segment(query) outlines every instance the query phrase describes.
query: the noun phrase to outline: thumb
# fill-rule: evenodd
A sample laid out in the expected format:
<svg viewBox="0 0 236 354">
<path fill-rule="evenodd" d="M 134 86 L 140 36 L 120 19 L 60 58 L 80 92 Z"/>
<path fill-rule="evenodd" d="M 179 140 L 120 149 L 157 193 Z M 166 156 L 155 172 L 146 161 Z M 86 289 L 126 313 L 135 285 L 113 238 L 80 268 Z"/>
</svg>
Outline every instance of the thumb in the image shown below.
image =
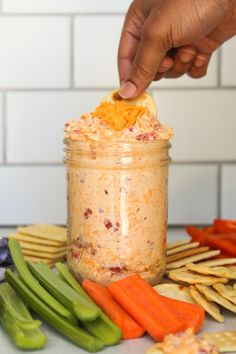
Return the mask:
<svg viewBox="0 0 236 354">
<path fill-rule="evenodd" d="M 166 54 L 167 50 L 166 46 L 164 44 L 163 37 L 160 30 L 154 30 L 156 26 L 152 26 L 151 23 L 143 27 L 143 32 L 139 44 L 137 48 L 136 54 L 129 72 L 122 84 L 119 91 L 120 96 L 125 99 L 134 98 L 140 95 L 151 83 L 155 77 L 156 73 L 157 73 L 162 61 Z"/>
</svg>

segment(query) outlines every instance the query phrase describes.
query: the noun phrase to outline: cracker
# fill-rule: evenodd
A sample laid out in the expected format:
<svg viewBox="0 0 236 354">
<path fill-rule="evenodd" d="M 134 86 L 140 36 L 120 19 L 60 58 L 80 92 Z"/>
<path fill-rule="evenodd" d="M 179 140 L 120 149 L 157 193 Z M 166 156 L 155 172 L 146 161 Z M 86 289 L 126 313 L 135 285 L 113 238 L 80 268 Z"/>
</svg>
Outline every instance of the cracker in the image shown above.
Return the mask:
<svg viewBox="0 0 236 354">
<path fill-rule="evenodd" d="M 223 315 L 221 315 L 219 306 L 215 303 L 211 301 L 210 301 L 193 286 L 191 285 L 189 288 L 189 290 L 190 294 L 197 304 L 204 308 L 205 311 L 217 321 L 221 323 L 225 322 L 223 321 L 225 320 Z"/>
<path fill-rule="evenodd" d="M 208 300 L 213 301 L 216 303 L 217 303 L 230 311 L 236 313 L 236 305 L 235 305 L 231 303 L 220 295 L 219 294 L 218 292 L 211 288 L 200 284 L 196 284 L 197 289 L 202 293 L 203 293 Z"/>
<path fill-rule="evenodd" d="M 142 94 L 135 98 L 131 99 L 128 100 L 128 102 L 134 105 L 137 105 L 142 106 L 148 109 L 151 114 L 155 117 L 157 117 L 157 111 L 155 102 L 152 97 L 148 92 L 143 92 Z M 127 101 L 119 96 L 119 94 L 118 90 L 115 90 L 110 92 L 103 98 L 102 102 L 115 102 L 118 100 Z"/>
<path fill-rule="evenodd" d="M 228 285 L 218 284 L 214 284 L 213 287 L 221 296 L 233 303 L 236 304 L 236 292 L 233 288 L 232 286 Z"/>
<path fill-rule="evenodd" d="M 190 263 L 186 265 L 186 267 L 187 269 L 200 274 L 211 275 L 213 275 L 219 277 L 223 277 L 229 279 L 236 279 L 236 270 L 232 271 L 230 268 L 224 267 L 210 267 L 206 265 L 202 265 Z"/>
<path fill-rule="evenodd" d="M 167 264 L 178 260 L 181 259 L 197 254 L 199 254 L 205 252 L 209 250 L 209 247 L 198 247 L 194 249 L 190 249 L 176 254 L 171 255 L 166 257 L 166 260 Z"/>
<path fill-rule="evenodd" d="M 236 331 L 222 331 L 220 332 L 214 332 L 202 333 L 202 337 L 206 339 L 208 341 L 214 344 L 220 352 L 235 352 L 236 350 Z"/>
<path fill-rule="evenodd" d="M 210 286 L 211 285 L 218 283 L 227 283 L 229 279 L 224 278 L 220 278 L 212 276 L 201 275 L 196 273 L 194 273 L 186 269 L 184 269 L 180 271 L 178 270 L 172 270 L 168 275 L 169 278 L 175 281 L 179 282 L 183 282 L 189 284 L 202 284 Z"/>
<path fill-rule="evenodd" d="M 215 256 L 220 254 L 221 251 L 219 250 L 212 250 L 214 251 L 210 251 L 195 255 L 189 257 L 167 264 L 166 269 L 172 269 L 179 268 L 186 265 L 186 264 L 196 262 L 205 259 L 211 258 Z"/>
<path fill-rule="evenodd" d="M 187 244 L 191 242 L 191 241 L 190 237 L 189 239 L 177 241 L 171 243 L 167 243 L 167 250 L 169 250 L 183 245 Z"/>
<path fill-rule="evenodd" d="M 189 292 L 189 288 L 185 286 L 177 284 L 171 284 L 165 283 L 167 284 L 159 284 L 154 287 L 154 288 L 160 295 L 168 297 L 174 299 L 190 303 L 195 303 L 195 302 L 192 297 L 191 297 Z"/>
<path fill-rule="evenodd" d="M 217 259 L 206 261 L 199 263 L 197 264 L 202 265 L 208 265 L 209 267 L 222 266 L 226 265 L 235 264 L 236 262 L 236 258 L 223 258 L 221 259 Z"/>
<path fill-rule="evenodd" d="M 24 256 L 24 258 L 25 260 L 35 262 L 33 263 L 43 262 L 48 265 L 53 265 L 58 261 L 56 260 L 52 261 L 52 260 L 41 258 L 30 256 Z M 60 259 L 61 261 L 61 258 Z"/>
<path fill-rule="evenodd" d="M 56 252 L 53 254 L 48 253 L 44 252 L 38 252 L 33 250 L 29 250 L 23 249 L 22 250 L 23 255 L 32 256 L 38 257 L 40 253 L 40 257 L 43 258 L 51 260 L 62 257 L 66 256 L 67 252 L 66 251 L 60 252 Z"/>
<path fill-rule="evenodd" d="M 13 234 L 9 234 L 8 237 L 10 239 L 15 239 L 19 241 L 23 241 L 35 244 L 55 246 L 66 246 L 67 242 L 66 241 L 60 242 L 62 241 L 57 241 L 40 238 L 31 235 L 27 235 L 20 233 L 17 233 Z"/>
<path fill-rule="evenodd" d="M 39 224 L 37 225 L 32 225 L 24 227 L 18 227 L 17 230 L 18 231 L 27 235 L 36 236 L 36 237 L 51 240 L 57 241 L 66 242 L 67 236 L 65 227 L 56 226 L 54 225 L 49 225 Z"/>
<path fill-rule="evenodd" d="M 236 282 L 233 286 L 233 288 L 236 292 Z"/>
<path fill-rule="evenodd" d="M 148 349 L 145 353 L 146 354 L 164 354 L 164 353 L 161 348 L 162 348 L 162 344 L 161 343 L 157 343 L 155 344 Z"/>
<path fill-rule="evenodd" d="M 198 247 L 200 243 L 198 242 L 192 242 L 187 244 L 186 244 L 179 247 L 178 247 L 171 249 L 167 250 L 166 254 L 167 256 L 181 252 L 187 250 Z"/>
<path fill-rule="evenodd" d="M 54 254 L 60 252 L 66 252 L 68 248 L 64 246 L 62 247 L 58 247 L 42 245 L 27 243 L 29 242 L 19 241 L 21 248 L 29 250 L 33 250 L 41 253 L 42 252 L 52 253 Z"/>
</svg>

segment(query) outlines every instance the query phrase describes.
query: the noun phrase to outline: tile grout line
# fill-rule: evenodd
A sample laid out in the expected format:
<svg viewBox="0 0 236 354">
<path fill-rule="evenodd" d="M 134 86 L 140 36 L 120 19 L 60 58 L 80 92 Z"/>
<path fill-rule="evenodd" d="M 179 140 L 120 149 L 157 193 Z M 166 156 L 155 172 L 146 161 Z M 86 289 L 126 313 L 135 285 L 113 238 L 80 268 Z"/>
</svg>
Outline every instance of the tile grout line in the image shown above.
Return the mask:
<svg viewBox="0 0 236 354">
<path fill-rule="evenodd" d="M 114 89 L 114 86 L 107 86 L 101 87 L 103 86 L 99 87 L 65 87 L 57 88 L 59 87 L 41 88 L 34 87 L 30 88 L 14 88 L 10 87 L 0 88 L 0 93 L 6 92 L 17 92 L 15 93 L 27 92 L 78 92 L 105 91 Z M 219 87 L 188 87 L 184 86 L 186 87 L 168 87 L 152 88 L 152 87 L 149 89 L 152 93 L 166 91 L 187 91 L 185 90 L 192 91 L 218 91 Z M 236 90 L 236 86 L 223 86 L 225 87 L 221 87 L 220 86 L 220 90 L 225 91 L 231 91 Z"/>
<path fill-rule="evenodd" d="M 72 90 L 74 87 L 74 16 L 71 16 L 70 19 L 70 36 L 69 40 L 70 46 L 70 89 Z"/>
<path fill-rule="evenodd" d="M 6 92 L 3 92 L 2 95 L 2 149 L 3 165 L 7 164 L 6 163 L 7 157 L 7 113 L 7 109 Z"/>
<path fill-rule="evenodd" d="M 217 88 L 220 89 L 222 88 L 221 76 L 222 58 L 222 50 L 220 47 L 218 54 L 217 72 Z"/>
<path fill-rule="evenodd" d="M 93 12 L 69 12 L 55 13 L 57 12 L 51 13 L 45 13 L 41 12 L 37 13 L 31 13 L 29 12 L 23 13 L 11 12 L 13 13 L 7 12 L 2 12 L 1 15 L 3 17 L 60 17 L 58 18 L 65 17 L 75 16 L 78 17 L 84 17 L 88 16 L 95 17 L 100 17 L 104 16 L 108 17 L 113 16 L 124 16 L 126 12 L 122 12 L 103 12 L 99 13 Z M 0 0 L 0 4 L 1 4 L 1 0 Z"/>
<path fill-rule="evenodd" d="M 222 199 L 221 195 L 222 183 L 222 163 L 219 163 L 218 166 L 217 184 L 218 185 L 217 196 L 217 210 L 218 218 L 221 218 L 222 214 Z"/>
</svg>

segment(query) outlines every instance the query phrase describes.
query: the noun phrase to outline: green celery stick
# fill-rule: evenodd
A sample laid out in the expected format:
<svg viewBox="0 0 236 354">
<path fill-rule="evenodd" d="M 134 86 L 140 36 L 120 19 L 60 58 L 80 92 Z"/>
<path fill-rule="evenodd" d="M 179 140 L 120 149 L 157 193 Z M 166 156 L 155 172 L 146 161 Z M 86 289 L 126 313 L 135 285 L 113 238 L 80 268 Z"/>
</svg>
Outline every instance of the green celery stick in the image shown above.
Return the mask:
<svg viewBox="0 0 236 354">
<path fill-rule="evenodd" d="M 9 269 L 5 272 L 5 278 L 7 281 L 32 309 L 36 312 L 52 326 L 63 335 L 80 347 L 86 350 L 91 352 L 95 352 L 101 350 L 104 346 L 102 341 L 87 333 L 79 327 L 71 323 L 65 318 L 64 318 L 54 311 L 44 302 L 29 288 L 25 284 L 22 280 Z"/>
<path fill-rule="evenodd" d="M 38 349 L 42 348 L 45 344 L 47 339 L 43 332 L 39 328 L 41 322 L 37 320 L 33 320 L 29 311 L 25 304 L 8 283 L 4 283 L 0 285 L 0 321 L 2 325 L 16 346 L 21 349 Z"/>
<path fill-rule="evenodd" d="M 119 327 L 115 325 L 105 313 L 102 310 L 100 317 L 93 321 L 87 322 L 83 321 L 84 326 L 94 335 L 103 340 L 104 345 L 112 345 L 116 344 L 120 341 L 122 333 Z M 97 306 L 81 286 L 65 265 L 61 263 L 56 263 L 56 267 L 60 274 L 69 285 L 76 291 L 87 299 L 96 306 Z"/>
<path fill-rule="evenodd" d="M 53 309 L 58 313 L 63 316 L 72 320 L 73 322 L 74 317 L 70 311 L 66 308 L 51 295 L 48 291 L 43 288 L 33 276 L 29 270 L 27 266 L 26 262 L 22 253 L 20 245 L 17 240 L 10 239 L 8 244 L 10 249 L 11 255 L 17 270 L 22 279 L 32 290 L 34 292 Z"/>
<path fill-rule="evenodd" d="M 99 308 L 89 301 L 84 297 L 79 294 L 73 289 L 65 282 L 58 277 L 47 265 L 41 262 L 37 263 L 28 262 L 29 267 L 32 272 L 42 285 L 59 301 L 66 307 L 71 311 L 82 321 L 91 321 L 95 319 L 99 316 L 101 312 Z"/>
</svg>

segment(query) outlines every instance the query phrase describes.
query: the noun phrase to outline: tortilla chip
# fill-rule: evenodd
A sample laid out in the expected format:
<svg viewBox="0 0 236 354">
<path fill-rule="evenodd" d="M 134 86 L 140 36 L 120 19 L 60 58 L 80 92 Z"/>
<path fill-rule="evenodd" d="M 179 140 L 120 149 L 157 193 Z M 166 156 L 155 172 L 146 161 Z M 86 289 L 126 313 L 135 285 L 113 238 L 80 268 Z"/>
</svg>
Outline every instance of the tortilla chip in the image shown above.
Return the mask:
<svg viewBox="0 0 236 354">
<path fill-rule="evenodd" d="M 200 243 L 198 242 L 192 242 L 187 244 L 171 249 L 167 250 L 166 254 L 167 256 L 171 255 L 187 250 L 198 247 Z"/>
<path fill-rule="evenodd" d="M 208 341 L 214 344 L 217 348 L 219 352 L 235 352 L 236 350 L 236 331 L 222 331 L 218 332 L 214 332 L 202 333 L 202 337 L 204 338 Z"/>
<path fill-rule="evenodd" d="M 153 287 L 160 295 L 168 297 L 173 299 L 182 301 L 190 303 L 195 303 L 195 302 L 192 297 L 191 297 L 189 292 L 189 288 L 185 286 L 177 284 L 170 284 L 164 283 L 166 284 L 159 284 Z"/>
<path fill-rule="evenodd" d="M 62 241 L 57 241 L 40 238 L 30 235 L 26 235 L 22 233 L 16 233 L 14 234 L 9 234 L 8 237 L 10 239 L 15 239 L 19 241 L 23 241 L 28 242 L 34 244 L 46 245 L 53 246 L 60 246 L 58 247 L 66 246 L 67 242 L 66 241 L 60 242 Z"/>
<path fill-rule="evenodd" d="M 203 307 L 205 311 L 217 321 L 221 323 L 225 322 L 223 321 L 225 320 L 223 315 L 221 315 L 219 306 L 215 303 L 211 301 L 210 301 L 202 294 L 196 289 L 196 287 L 191 285 L 189 288 L 189 290 L 190 294 L 197 304 L 198 304 Z"/>
<path fill-rule="evenodd" d="M 169 250 L 183 245 L 187 244 L 191 242 L 191 241 L 190 237 L 189 239 L 177 241 L 171 243 L 167 243 L 167 250 Z"/>
<path fill-rule="evenodd" d="M 22 249 L 33 250 L 41 253 L 42 252 L 51 253 L 53 254 L 61 252 L 65 252 L 69 249 L 65 246 L 61 247 L 48 246 L 44 245 L 34 244 L 22 241 L 18 241 Z"/>
<path fill-rule="evenodd" d="M 56 226 L 54 225 L 49 225 L 39 224 L 37 225 L 32 225 L 24 227 L 18 227 L 17 230 L 21 233 L 23 233 L 27 235 L 36 236 L 36 237 L 51 240 L 57 241 L 66 242 L 67 238 L 67 231 L 65 227 Z"/>
<path fill-rule="evenodd" d="M 212 276 L 201 275 L 196 273 L 194 273 L 186 269 L 185 271 L 184 269 L 180 271 L 178 270 L 172 270 L 168 275 L 169 278 L 175 281 L 179 282 L 183 282 L 189 284 L 202 284 L 210 286 L 211 285 L 218 283 L 227 283 L 229 279 L 224 278 L 220 278 Z"/>
<path fill-rule="evenodd" d="M 187 250 L 176 254 L 172 254 L 172 255 L 166 257 L 166 260 L 167 264 L 178 260 L 181 259 L 198 254 L 206 252 L 209 250 L 209 247 L 198 247 L 196 248 Z"/>
<path fill-rule="evenodd" d="M 187 269 L 200 274 L 211 275 L 213 275 L 217 277 L 222 277 L 230 279 L 236 279 L 236 271 L 233 272 L 233 271 L 226 267 L 210 267 L 206 265 L 202 265 L 190 263 L 186 265 L 186 267 Z"/>
<path fill-rule="evenodd" d="M 214 284 L 213 287 L 221 296 L 233 303 L 236 304 L 236 290 L 234 290 L 232 286 L 228 285 L 218 284 Z"/>
<path fill-rule="evenodd" d="M 212 250 L 214 251 L 210 251 L 195 255 L 189 257 L 167 264 L 166 268 L 167 270 L 172 269 L 179 268 L 186 265 L 186 264 L 196 262 L 204 259 L 208 259 L 220 254 L 221 251 L 219 250 Z"/>
<path fill-rule="evenodd" d="M 155 117 L 157 117 L 157 110 L 155 102 L 150 94 L 146 92 L 142 93 L 141 95 L 136 98 L 127 100 L 124 99 L 119 96 L 118 90 L 116 90 L 109 92 L 104 98 L 102 101 L 103 102 L 114 102 L 122 100 L 122 101 L 126 101 L 134 105 L 141 106 L 147 108 L 151 114 L 152 115 Z"/>
<path fill-rule="evenodd" d="M 230 311 L 236 313 L 236 305 L 235 305 L 231 303 L 220 295 L 220 294 L 213 289 L 209 287 L 200 284 L 196 284 L 196 288 L 202 293 L 203 293 L 208 300 L 213 301 L 216 303 L 217 303 Z"/>
</svg>

